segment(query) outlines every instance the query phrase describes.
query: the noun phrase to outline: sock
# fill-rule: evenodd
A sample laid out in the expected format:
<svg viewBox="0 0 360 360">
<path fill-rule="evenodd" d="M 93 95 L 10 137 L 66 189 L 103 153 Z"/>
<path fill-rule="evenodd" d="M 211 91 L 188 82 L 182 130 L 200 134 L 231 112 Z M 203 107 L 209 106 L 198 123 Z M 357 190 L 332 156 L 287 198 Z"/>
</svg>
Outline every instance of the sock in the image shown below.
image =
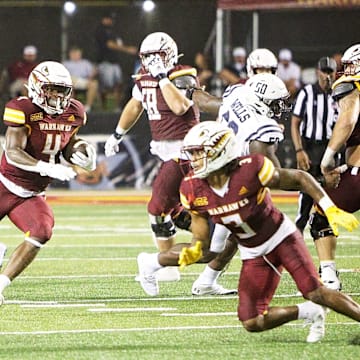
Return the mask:
<svg viewBox="0 0 360 360">
<path fill-rule="evenodd" d="M 200 275 L 197 280 L 200 284 L 204 284 L 209 285 L 216 283 L 217 278 L 220 276 L 221 272 L 222 271 L 218 271 L 214 270 L 207 265 L 203 271 Z"/>
<path fill-rule="evenodd" d="M 0 295 L 6 287 L 10 285 L 11 281 L 6 275 L 2 274 L 0 276 Z"/>
<path fill-rule="evenodd" d="M 148 258 L 149 262 L 147 264 L 150 269 L 155 272 L 156 271 L 163 267 L 160 263 L 159 264 L 158 257 L 159 253 L 150 253 L 152 254 L 148 254 Z"/>
</svg>

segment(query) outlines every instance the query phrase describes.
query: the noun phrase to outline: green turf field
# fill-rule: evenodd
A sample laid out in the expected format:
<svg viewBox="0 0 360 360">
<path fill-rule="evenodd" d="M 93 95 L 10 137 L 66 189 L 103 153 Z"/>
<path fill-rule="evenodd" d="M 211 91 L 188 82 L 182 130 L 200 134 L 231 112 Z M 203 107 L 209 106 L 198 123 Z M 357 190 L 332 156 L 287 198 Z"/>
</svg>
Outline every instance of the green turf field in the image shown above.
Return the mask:
<svg viewBox="0 0 360 360">
<path fill-rule="evenodd" d="M 107 205 L 87 204 L 53 205 L 56 221 L 53 238 L 29 268 L 5 290 L 6 304 L 0 308 L 0 359 L 78 359 L 225 359 L 310 359 L 360 359 L 360 345 L 350 345 L 351 341 L 360 343 L 360 327 L 358 323 L 332 312 L 327 317 L 327 335 L 321 343 L 308 345 L 305 341 L 308 329 L 299 321 L 263 333 L 247 333 L 241 326 L 236 315 L 237 297 L 192 297 L 191 286 L 204 265 L 193 265 L 182 271 L 182 279 L 176 283 L 160 283 L 160 297 L 148 298 L 134 279 L 137 271 L 136 256 L 141 251 L 154 252 L 145 205 L 115 204 Z M 353 233 L 343 232 L 338 242 L 337 262 L 343 284 L 343 291 L 350 294 L 360 302 L 360 230 Z M 284 274 L 273 304 L 283 305 L 301 302 L 301 298 L 296 296 L 296 289 L 288 274 Z M 0 240 L 8 245 L 9 249 L 6 259 L 22 239 L 22 234 L 5 218 L 0 224 Z M 219 281 L 227 287 L 236 287 L 241 260 L 237 257 Z M 292 219 L 295 215 L 296 204 L 280 206 Z M 306 230 L 306 241 L 315 257 L 314 247 Z M 180 231 L 178 239 L 189 239 L 189 234 Z"/>
</svg>

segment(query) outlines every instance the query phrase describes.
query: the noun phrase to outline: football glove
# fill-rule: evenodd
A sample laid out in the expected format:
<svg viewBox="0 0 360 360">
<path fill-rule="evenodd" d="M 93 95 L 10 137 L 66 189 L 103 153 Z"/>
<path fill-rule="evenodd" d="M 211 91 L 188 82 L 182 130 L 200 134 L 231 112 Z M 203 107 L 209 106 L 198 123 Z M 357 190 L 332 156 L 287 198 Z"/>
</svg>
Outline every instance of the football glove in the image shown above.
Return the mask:
<svg viewBox="0 0 360 360">
<path fill-rule="evenodd" d="M 178 265 L 179 263 L 180 269 L 182 269 L 186 266 L 197 262 L 202 256 L 203 255 L 202 250 L 202 245 L 201 241 L 197 241 L 195 245 L 190 247 L 183 247 L 179 256 Z"/>
<path fill-rule="evenodd" d="M 165 67 L 162 59 L 160 55 L 161 54 L 156 54 L 148 65 L 148 69 L 151 75 L 155 78 L 161 79 L 166 77 L 167 75 L 167 71 Z"/>
<path fill-rule="evenodd" d="M 94 146 L 90 144 L 87 144 L 86 149 L 86 151 L 87 155 L 86 155 L 79 151 L 77 151 L 73 153 L 70 159 L 73 164 L 77 165 L 86 170 L 91 171 L 95 170 L 96 168 L 96 151 Z"/>
<path fill-rule="evenodd" d="M 68 181 L 72 179 L 76 176 L 76 172 L 70 167 L 59 164 L 48 163 L 40 160 L 37 164 L 36 167 L 37 172 L 39 172 L 41 176 L 47 176 L 63 181 Z"/>
<path fill-rule="evenodd" d="M 351 214 L 340 209 L 334 205 L 328 208 L 324 211 L 326 216 L 333 231 L 335 236 L 338 236 L 339 233 L 338 228 L 339 225 L 343 227 L 347 230 L 349 231 L 353 231 L 357 226 L 358 228 L 359 223 L 355 216 Z"/>
<path fill-rule="evenodd" d="M 118 151 L 119 153 L 119 145 L 123 139 L 123 135 L 122 135 L 118 133 L 114 133 L 108 138 L 105 144 L 105 154 L 107 157 L 115 155 Z"/>
</svg>

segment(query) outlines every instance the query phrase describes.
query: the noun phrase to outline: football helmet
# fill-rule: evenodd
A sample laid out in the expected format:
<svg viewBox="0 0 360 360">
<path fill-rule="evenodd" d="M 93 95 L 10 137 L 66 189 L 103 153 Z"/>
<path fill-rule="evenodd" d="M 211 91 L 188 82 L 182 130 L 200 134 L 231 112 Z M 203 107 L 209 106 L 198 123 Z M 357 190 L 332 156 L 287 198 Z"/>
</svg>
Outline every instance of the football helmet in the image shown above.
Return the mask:
<svg viewBox="0 0 360 360">
<path fill-rule="evenodd" d="M 252 51 L 249 55 L 247 59 L 247 71 L 248 77 L 252 77 L 256 73 L 256 69 L 269 69 L 272 74 L 276 74 L 278 63 L 276 56 L 269 50 L 265 48 L 259 48 Z"/>
<path fill-rule="evenodd" d="M 141 44 L 139 54 L 144 70 L 148 72 L 148 66 L 153 60 L 156 55 L 159 53 L 163 61 L 164 66 L 167 71 L 171 70 L 174 67 L 178 60 L 178 50 L 177 45 L 173 39 L 167 34 L 163 32 L 154 32 L 145 37 Z"/>
<path fill-rule="evenodd" d="M 193 169 L 193 178 L 205 178 L 211 173 L 221 168 L 233 160 L 237 157 L 237 146 L 234 133 L 230 128 L 225 125 L 215 121 L 204 121 L 192 127 L 184 138 L 182 150 L 190 160 L 191 165 Z"/>
<path fill-rule="evenodd" d="M 347 49 L 344 53 L 341 59 L 342 63 L 344 67 L 344 74 L 352 76 L 352 75 L 356 75 L 360 73 L 360 44 L 355 44 Z"/>
<path fill-rule="evenodd" d="M 250 88 L 260 101 L 253 104 L 261 114 L 271 118 L 275 117 L 279 118 L 283 112 L 291 112 L 291 105 L 289 102 L 290 95 L 283 81 L 276 75 L 268 73 L 255 74 L 255 75 L 248 79 L 245 85 Z"/>
<path fill-rule="evenodd" d="M 32 101 L 50 115 L 61 114 L 67 109 L 70 104 L 70 100 L 73 86 L 71 77 L 69 72 L 61 63 L 52 61 L 46 61 L 37 65 L 29 75 L 27 86 L 28 92 L 28 97 L 32 99 Z"/>
</svg>

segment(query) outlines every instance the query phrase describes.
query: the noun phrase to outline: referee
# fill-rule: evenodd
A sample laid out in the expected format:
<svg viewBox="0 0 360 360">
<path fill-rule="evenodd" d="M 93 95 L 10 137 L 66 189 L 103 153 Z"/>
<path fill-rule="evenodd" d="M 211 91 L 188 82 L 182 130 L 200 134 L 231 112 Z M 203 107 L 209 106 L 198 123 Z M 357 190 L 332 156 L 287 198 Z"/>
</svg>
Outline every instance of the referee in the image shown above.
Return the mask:
<svg viewBox="0 0 360 360">
<path fill-rule="evenodd" d="M 331 87 L 336 77 L 336 63 L 334 59 L 329 57 L 323 57 L 318 61 L 317 74 L 317 82 L 314 84 L 308 84 L 301 88 L 297 96 L 293 110 L 291 122 L 291 134 L 296 154 L 297 167 L 310 173 L 324 185 L 320 167 L 321 160 L 329 140 L 338 115 L 337 103 L 333 99 L 331 95 Z M 300 193 L 298 213 L 295 222 L 298 229 L 303 232 L 309 218 L 309 214 L 313 204 L 313 199 L 305 193 Z"/>
</svg>

